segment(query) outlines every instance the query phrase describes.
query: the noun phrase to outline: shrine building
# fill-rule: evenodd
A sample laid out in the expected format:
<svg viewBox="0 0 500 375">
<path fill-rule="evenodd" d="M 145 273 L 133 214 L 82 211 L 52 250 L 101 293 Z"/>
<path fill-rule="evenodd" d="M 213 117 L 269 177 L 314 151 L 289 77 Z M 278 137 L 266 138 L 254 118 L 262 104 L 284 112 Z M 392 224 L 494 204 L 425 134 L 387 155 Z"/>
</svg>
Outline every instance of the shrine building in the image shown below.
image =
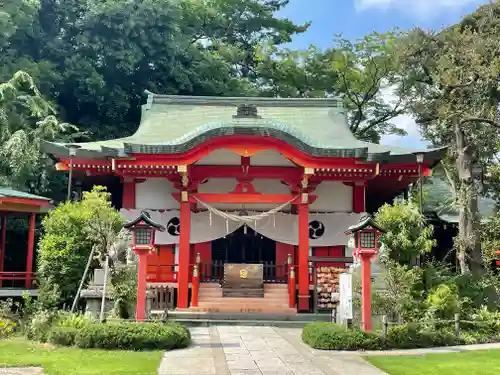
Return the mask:
<svg viewBox="0 0 500 375">
<path fill-rule="evenodd" d="M 296 313 L 332 308 L 328 295 L 335 291 L 335 276 L 331 277 L 332 285 L 328 286 L 326 272 L 348 267 L 353 260 L 346 229 L 357 223 L 366 212 L 375 212 L 384 202 L 389 202 L 422 176 L 429 175 L 433 166 L 442 158 L 445 150 L 413 150 L 364 142 L 355 138 L 349 129 L 342 103 L 337 99 L 296 99 L 199 97 L 160 95 L 147 92 L 147 101 L 142 107 L 142 115 L 138 130 L 131 137 L 73 145 L 45 143 L 43 148 L 58 161 L 58 169 L 67 171 L 71 164 L 76 180 L 113 186 L 114 203 L 129 223 L 146 213 L 147 220 L 165 229 L 155 234 L 155 251 L 139 252 L 138 316 L 143 317 L 145 290 L 168 286 L 175 288 L 174 304 L 178 310 L 234 312 L 239 311 Z M 76 152 L 73 157 L 68 155 L 72 147 Z M 135 244 L 141 240 L 137 234 Z"/>
</svg>

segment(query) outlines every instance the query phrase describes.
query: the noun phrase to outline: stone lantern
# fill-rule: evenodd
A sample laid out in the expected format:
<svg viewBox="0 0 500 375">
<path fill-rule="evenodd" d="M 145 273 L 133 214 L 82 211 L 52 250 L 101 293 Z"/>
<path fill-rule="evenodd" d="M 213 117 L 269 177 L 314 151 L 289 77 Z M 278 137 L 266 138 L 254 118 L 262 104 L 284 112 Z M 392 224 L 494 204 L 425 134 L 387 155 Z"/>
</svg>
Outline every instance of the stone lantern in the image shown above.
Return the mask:
<svg viewBox="0 0 500 375">
<path fill-rule="evenodd" d="M 140 215 L 135 219 L 124 224 L 124 228 L 132 232 L 132 249 L 138 256 L 137 296 L 136 309 L 136 320 L 144 320 L 146 309 L 146 299 L 147 285 L 146 281 L 147 273 L 147 255 L 155 249 L 155 235 L 156 231 L 162 231 L 166 230 L 163 226 L 153 221 L 148 212 L 142 211 Z"/>
<path fill-rule="evenodd" d="M 371 300 L 371 262 L 378 252 L 378 237 L 386 231 L 377 225 L 371 215 L 366 215 L 360 219 L 359 223 L 349 227 L 345 234 L 354 236 L 355 244 L 354 258 L 355 257 L 361 260 L 362 298 L 362 327 L 365 332 L 370 332 L 372 327 Z"/>
</svg>

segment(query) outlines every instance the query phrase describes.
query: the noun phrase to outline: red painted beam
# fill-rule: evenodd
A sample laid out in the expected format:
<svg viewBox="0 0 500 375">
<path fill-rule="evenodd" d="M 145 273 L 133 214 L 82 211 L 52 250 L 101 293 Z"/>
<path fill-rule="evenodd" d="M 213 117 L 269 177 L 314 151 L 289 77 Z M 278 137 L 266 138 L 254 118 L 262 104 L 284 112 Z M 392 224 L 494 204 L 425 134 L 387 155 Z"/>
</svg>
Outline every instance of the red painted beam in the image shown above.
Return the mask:
<svg viewBox="0 0 500 375">
<path fill-rule="evenodd" d="M 5 198 L 0 198 L 0 203 L 15 204 L 27 205 L 36 206 L 44 206 L 50 204 L 50 201 L 37 199 L 21 198 L 7 197 L 3 197 Z"/>
<path fill-rule="evenodd" d="M 191 194 L 189 198 L 191 203 L 198 203 L 198 200 L 209 203 L 243 203 L 282 204 L 294 200 L 294 202 L 298 200 L 300 196 L 288 194 L 274 194 L 244 193 L 194 193 L 196 194 Z M 317 199 L 317 195 L 309 195 L 309 202 L 312 203 Z M 176 200 L 180 201 L 180 193 L 172 193 L 172 195 Z"/>
</svg>

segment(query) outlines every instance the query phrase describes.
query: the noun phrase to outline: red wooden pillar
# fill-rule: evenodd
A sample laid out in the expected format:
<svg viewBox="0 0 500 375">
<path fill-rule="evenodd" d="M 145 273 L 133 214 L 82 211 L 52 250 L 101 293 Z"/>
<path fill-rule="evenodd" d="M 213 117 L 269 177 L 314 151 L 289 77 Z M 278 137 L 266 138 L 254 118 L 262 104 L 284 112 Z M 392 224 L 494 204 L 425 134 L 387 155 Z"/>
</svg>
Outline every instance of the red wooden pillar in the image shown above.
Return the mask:
<svg viewBox="0 0 500 375">
<path fill-rule="evenodd" d="M 355 182 L 353 188 L 353 212 L 357 213 L 361 213 L 365 212 L 365 183 L 363 182 Z"/>
<path fill-rule="evenodd" d="M 147 249 L 135 249 L 135 251 L 138 256 L 138 266 L 137 289 L 136 312 L 136 321 L 142 321 L 145 319 L 146 309 L 147 287 L 147 261 L 149 250 Z"/>
<path fill-rule="evenodd" d="M 362 320 L 363 330 L 366 332 L 371 332 L 372 326 L 371 299 L 371 262 L 373 255 L 371 252 L 365 253 L 361 252 L 362 281 Z"/>
<path fill-rule="evenodd" d="M 180 203 L 180 227 L 179 250 L 178 280 L 178 300 L 177 304 L 178 308 L 188 308 L 189 276 L 190 252 L 190 204 L 187 200 Z"/>
<path fill-rule="evenodd" d="M 123 183 L 122 203 L 122 207 L 126 209 L 132 209 L 136 207 L 136 181 L 133 179 L 125 179 Z"/>
<path fill-rule="evenodd" d="M 4 262 L 6 243 L 6 228 L 7 222 L 6 217 L 4 214 L 1 218 L 1 224 L 0 245 L 0 272 L 3 272 L 4 268 Z M 0 277 L 0 289 L 2 286 L 2 280 Z"/>
<path fill-rule="evenodd" d="M 298 304 L 298 311 L 309 311 L 309 208 L 307 203 L 300 203 L 298 208 L 299 212 L 298 225 L 298 235 L 299 239 L 298 260 L 299 283 Z"/>
<path fill-rule="evenodd" d="M 26 273 L 27 271 L 25 282 L 26 288 L 30 288 L 31 286 L 33 267 L 34 250 L 35 238 L 35 225 L 36 213 L 30 213 L 29 219 L 28 242 L 27 256 L 26 265 Z"/>
</svg>

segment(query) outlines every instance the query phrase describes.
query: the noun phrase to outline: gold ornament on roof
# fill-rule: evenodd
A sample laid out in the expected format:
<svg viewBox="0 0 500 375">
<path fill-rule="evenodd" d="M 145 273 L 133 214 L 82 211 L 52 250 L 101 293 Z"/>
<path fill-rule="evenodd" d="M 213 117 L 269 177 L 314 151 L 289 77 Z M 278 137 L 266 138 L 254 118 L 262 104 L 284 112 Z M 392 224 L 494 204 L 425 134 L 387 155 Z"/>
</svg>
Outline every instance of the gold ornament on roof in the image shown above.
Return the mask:
<svg viewBox="0 0 500 375">
<path fill-rule="evenodd" d="M 259 117 L 257 108 L 255 105 L 247 104 L 242 104 L 237 107 L 237 114 L 232 117 L 237 118 L 261 118 Z"/>
</svg>

